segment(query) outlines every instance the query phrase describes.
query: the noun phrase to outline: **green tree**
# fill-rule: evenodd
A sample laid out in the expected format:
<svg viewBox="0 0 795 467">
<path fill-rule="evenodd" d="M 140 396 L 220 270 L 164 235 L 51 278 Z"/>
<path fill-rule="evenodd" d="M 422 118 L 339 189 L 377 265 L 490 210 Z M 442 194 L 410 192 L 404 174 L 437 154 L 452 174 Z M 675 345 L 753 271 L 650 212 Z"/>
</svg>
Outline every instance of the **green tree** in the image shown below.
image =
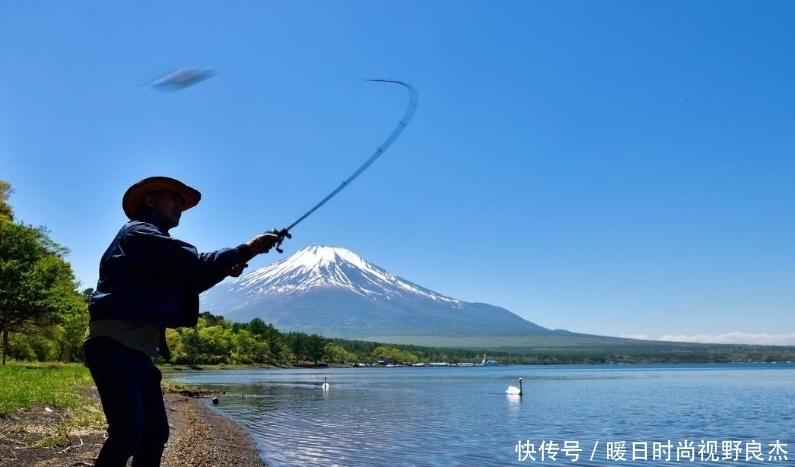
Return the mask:
<svg viewBox="0 0 795 467">
<path fill-rule="evenodd" d="M 349 363 L 358 361 L 358 359 L 354 353 L 350 352 L 343 347 L 333 342 L 330 342 L 325 345 L 324 354 L 329 363 L 340 363 L 345 362 Z"/>
<path fill-rule="evenodd" d="M 287 362 L 293 358 L 291 348 L 287 343 L 286 338 L 271 323 L 265 323 L 261 318 L 255 318 L 245 325 L 247 329 L 255 335 L 260 343 L 264 343 L 264 347 L 258 347 L 257 354 L 259 359 L 258 363 L 282 364 Z"/>
<path fill-rule="evenodd" d="M 270 352 L 270 348 L 267 342 L 264 342 L 260 340 L 255 340 L 254 346 L 252 350 L 252 359 L 253 363 L 261 364 L 273 362 L 273 356 Z"/>
<path fill-rule="evenodd" d="M 234 333 L 232 340 L 233 348 L 231 353 L 234 361 L 238 363 L 242 363 L 246 364 L 250 363 L 254 363 L 257 359 L 258 342 L 254 335 L 249 331 L 245 329 L 240 329 Z"/>
<path fill-rule="evenodd" d="M 10 205 L 8 204 L 8 200 L 13 192 L 14 191 L 9 183 L 1 179 L 0 180 L 0 218 L 4 217 L 8 219 L 13 220 L 13 211 Z"/>
<path fill-rule="evenodd" d="M 68 302 L 60 316 L 59 326 L 62 331 L 61 342 L 62 342 L 60 360 L 65 363 L 73 360 L 76 349 L 80 349 L 89 320 L 88 305 L 91 295 L 93 292 L 93 288 L 86 288 L 79 294 L 74 293 L 70 295 L 71 299 Z"/>
<path fill-rule="evenodd" d="M 57 324 L 60 315 L 75 306 L 77 294 L 76 289 L 77 285 L 70 265 L 62 258 L 68 251 L 50 239 L 45 229 L 16 223 L 5 217 L 0 217 L 0 331 L 3 337 L 2 352 L 2 364 L 6 363 L 9 332 L 26 332 L 34 326 L 46 326 Z"/>
<path fill-rule="evenodd" d="M 219 325 L 215 325 L 202 328 L 198 332 L 201 343 L 201 357 L 204 362 L 216 364 L 219 363 L 228 363 L 229 361 L 232 348 L 232 337 L 231 332 L 227 333 L 223 327 Z"/>
<path fill-rule="evenodd" d="M 297 356 L 292 351 L 287 342 L 282 338 L 275 339 L 275 338 L 268 342 L 268 349 L 270 357 L 269 363 L 276 365 L 283 365 L 296 360 Z"/>
<path fill-rule="evenodd" d="M 201 351 L 201 339 L 196 328 L 181 328 L 177 330 L 167 329 L 167 339 L 169 346 L 172 350 L 172 357 L 175 363 L 182 363 L 190 365 L 198 364 Z M 173 340 L 168 340 L 169 336 L 173 336 Z"/>
<path fill-rule="evenodd" d="M 297 359 L 306 361 L 308 357 L 307 346 L 308 335 L 300 332 L 289 332 L 285 337 L 287 343 L 291 352 Z"/>
<path fill-rule="evenodd" d="M 266 323 L 260 318 L 253 318 L 247 325 L 249 330 L 253 333 L 260 336 L 265 337 L 269 331 L 269 325 L 271 328 L 273 327 Z"/>
<path fill-rule="evenodd" d="M 26 334 L 14 333 L 9 336 L 8 343 L 8 355 L 13 359 L 21 361 L 37 361 L 37 355 L 31 343 L 30 337 Z"/>
<path fill-rule="evenodd" d="M 208 327 L 218 325 L 227 326 L 230 324 L 222 316 L 218 316 L 214 315 L 206 311 L 199 314 L 200 318 L 204 321 L 204 325 Z"/>
<path fill-rule="evenodd" d="M 393 361 L 402 363 L 403 362 L 415 363 L 419 361 L 419 359 L 409 351 L 403 350 L 393 347 L 381 345 L 375 348 L 371 353 L 370 358 L 377 359 L 383 357 L 390 357 Z"/>
<path fill-rule="evenodd" d="M 313 363 L 317 364 L 323 357 L 327 340 L 327 339 L 317 334 L 312 334 L 307 338 L 305 347 L 308 357 Z"/>
</svg>

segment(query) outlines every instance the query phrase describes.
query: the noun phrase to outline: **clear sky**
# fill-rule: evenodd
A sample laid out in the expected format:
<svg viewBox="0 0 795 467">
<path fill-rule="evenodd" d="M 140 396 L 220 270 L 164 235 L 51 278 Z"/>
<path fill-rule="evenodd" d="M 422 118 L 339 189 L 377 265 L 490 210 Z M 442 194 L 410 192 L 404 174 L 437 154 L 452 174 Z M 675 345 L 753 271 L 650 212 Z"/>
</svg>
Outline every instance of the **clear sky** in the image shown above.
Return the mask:
<svg viewBox="0 0 795 467">
<path fill-rule="evenodd" d="M 175 176 L 203 192 L 202 204 L 187 213 L 172 234 L 206 251 L 239 244 L 263 230 L 288 226 L 349 176 L 388 136 L 406 108 L 407 92 L 398 86 L 369 83 L 364 78 L 396 78 L 412 84 L 419 93 L 419 107 L 413 121 L 391 149 L 345 190 L 293 230 L 294 238 L 285 242 L 285 256 L 311 244 L 343 247 L 412 282 L 458 299 L 501 306 L 541 326 L 599 335 L 795 345 L 795 1 L 374 1 L 292 2 L 259 1 L 75 2 L 0 2 L 0 176 L 16 189 L 10 201 L 19 221 L 48 227 L 54 240 L 71 249 L 69 259 L 84 287 L 95 287 L 99 257 L 125 220 L 120 201 L 127 186 L 149 175 Z M 161 74 L 185 66 L 208 66 L 218 75 L 185 90 L 167 94 L 144 85 Z M 251 270 L 283 258 L 275 252 L 252 260 Z"/>
</svg>

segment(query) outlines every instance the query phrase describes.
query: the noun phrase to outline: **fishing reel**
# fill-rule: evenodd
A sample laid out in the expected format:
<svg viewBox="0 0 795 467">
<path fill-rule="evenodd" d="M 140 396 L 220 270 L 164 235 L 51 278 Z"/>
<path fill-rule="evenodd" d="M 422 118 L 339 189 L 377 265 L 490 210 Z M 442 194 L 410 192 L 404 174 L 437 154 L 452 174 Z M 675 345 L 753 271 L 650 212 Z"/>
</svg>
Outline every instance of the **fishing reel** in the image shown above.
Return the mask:
<svg viewBox="0 0 795 467">
<path fill-rule="evenodd" d="M 277 235 L 278 239 L 274 247 L 277 252 L 281 254 L 284 251 L 280 247 L 282 243 L 285 238 L 291 239 L 293 237 L 286 228 L 281 230 L 273 229 L 269 230 L 265 233 L 272 233 Z"/>
</svg>

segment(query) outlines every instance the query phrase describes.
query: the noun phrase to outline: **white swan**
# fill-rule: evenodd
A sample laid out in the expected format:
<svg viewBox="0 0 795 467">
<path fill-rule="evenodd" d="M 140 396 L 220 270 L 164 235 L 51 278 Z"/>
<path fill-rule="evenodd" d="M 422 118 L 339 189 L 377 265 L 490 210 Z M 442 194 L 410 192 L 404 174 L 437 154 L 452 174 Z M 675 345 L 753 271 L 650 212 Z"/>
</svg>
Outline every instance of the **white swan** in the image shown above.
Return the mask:
<svg viewBox="0 0 795 467">
<path fill-rule="evenodd" d="M 506 394 L 511 395 L 517 395 L 521 396 L 522 394 L 522 384 L 523 378 L 520 377 L 518 380 L 519 382 L 519 386 L 518 388 L 514 386 L 509 386 L 506 390 Z"/>
<path fill-rule="evenodd" d="M 327 381 L 327 377 L 324 377 L 324 383 L 322 384 L 322 388 L 323 390 L 327 390 L 329 389 L 329 385 Z"/>
</svg>

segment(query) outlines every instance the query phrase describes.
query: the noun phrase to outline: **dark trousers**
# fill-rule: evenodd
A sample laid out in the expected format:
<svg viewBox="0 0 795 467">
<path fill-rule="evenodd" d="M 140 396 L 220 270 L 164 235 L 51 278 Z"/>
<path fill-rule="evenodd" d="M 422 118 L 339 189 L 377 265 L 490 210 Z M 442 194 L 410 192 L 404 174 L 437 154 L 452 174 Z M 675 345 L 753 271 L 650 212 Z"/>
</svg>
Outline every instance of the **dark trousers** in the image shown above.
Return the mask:
<svg viewBox="0 0 795 467">
<path fill-rule="evenodd" d="M 158 467 L 169 435 L 169 429 L 160 382 L 163 377 L 148 355 L 135 351 L 108 337 L 94 337 L 85 342 L 84 346 L 86 363 L 97 387 L 108 424 L 108 436 L 95 463 L 95 467 L 124 467 L 132 455 L 134 467 Z"/>
</svg>

